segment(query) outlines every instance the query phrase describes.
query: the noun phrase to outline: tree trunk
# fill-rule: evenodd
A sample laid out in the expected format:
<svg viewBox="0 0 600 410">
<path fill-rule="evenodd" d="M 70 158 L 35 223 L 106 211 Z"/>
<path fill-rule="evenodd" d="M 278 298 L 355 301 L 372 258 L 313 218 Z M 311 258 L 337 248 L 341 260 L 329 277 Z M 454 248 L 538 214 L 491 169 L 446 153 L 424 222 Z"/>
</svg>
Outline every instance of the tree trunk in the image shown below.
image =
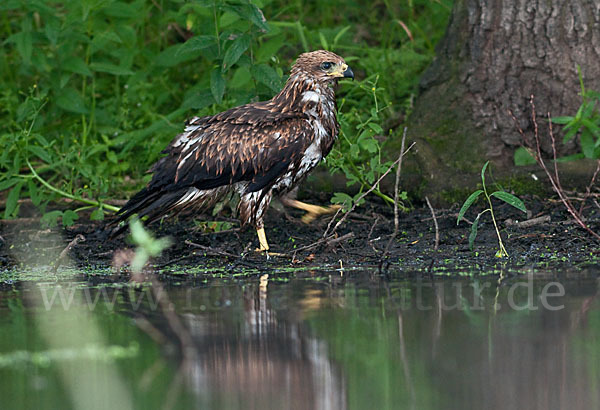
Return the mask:
<svg viewBox="0 0 600 410">
<path fill-rule="evenodd" d="M 596 0 L 510 0 L 498 1 L 476 0 L 457 0 L 445 36 L 438 45 L 436 58 L 423 76 L 420 84 L 421 92 L 416 102 L 409 126 L 409 133 L 418 143 L 418 167 L 430 180 L 428 191 L 438 192 L 446 187 L 463 183 L 462 178 L 466 175 L 475 175 L 486 160 L 492 160 L 497 171 L 510 171 L 513 167 L 513 152 L 520 145 L 521 137 L 508 110 L 513 112 L 521 128 L 527 132 L 533 129 L 529 99 L 534 94 L 542 139 L 548 143 L 546 114 L 559 115 L 574 115 L 581 103 L 580 89 L 577 66 L 580 67 L 586 89 L 600 90 L 600 3 Z M 559 143 L 562 153 L 575 149 L 574 143 L 566 147 Z"/>
</svg>

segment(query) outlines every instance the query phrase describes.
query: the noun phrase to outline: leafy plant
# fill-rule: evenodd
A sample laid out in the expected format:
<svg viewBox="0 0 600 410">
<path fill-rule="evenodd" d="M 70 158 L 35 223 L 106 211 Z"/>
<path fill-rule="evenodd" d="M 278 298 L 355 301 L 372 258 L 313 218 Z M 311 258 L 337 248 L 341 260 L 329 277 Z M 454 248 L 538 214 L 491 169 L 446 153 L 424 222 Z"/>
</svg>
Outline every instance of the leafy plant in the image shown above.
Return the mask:
<svg viewBox="0 0 600 410">
<path fill-rule="evenodd" d="M 327 158 L 327 166 L 334 172 L 343 172 L 346 178 L 348 186 L 359 185 L 359 191 L 354 197 L 342 192 L 336 192 L 331 201 L 349 208 L 357 201 L 364 191 L 369 189 L 392 164 L 392 161 L 384 161 L 382 147 L 384 140 L 381 114 L 387 107 L 380 108 L 378 100 L 378 93 L 383 91 L 376 86 L 380 75 L 376 74 L 364 80 L 351 89 L 340 105 L 339 119 L 341 128 L 340 141 L 334 148 Z M 342 110 L 347 101 L 363 93 L 368 94 L 373 100 L 372 108 L 364 113 L 353 106 L 349 111 Z M 382 192 L 377 185 L 372 192 L 390 204 L 394 204 L 394 199 Z M 405 191 L 400 194 L 400 199 L 407 200 L 407 195 Z M 402 209 L 407 210 L 403 205 L 399 204 Z"/>
<path fill-rule="evenodd" d="M 95 207 L 92 217 L 100 220 L 110 208 L 105 201 L 126 196 L 149 180 L 144 172 L 160 155 L 160 151 L 180 131 L 185 117 L 209 115 L 246 102 L 271 98 L 279 90 L 292 61 L 299 53 L 323 47 L 345 56 L 361 80 L 353 88 L 341 87 L 343 135 L 326 165 L 353 177 L 353 184 L 368 184 L 387 162 L 381 155 L 385 137 L 396 136 L 397 119 L 409 114 L 419 75 L 434 57 L 434 45 L 443 33 L 452 1 L 412 0 L 406 4 L 387 2 L 383 5 L 353 0 L 305 3 L 276 0 L 169 0 L 38 1 L 4 0 L 0 4 L 0 36 L 3 40 L 3 52 L 0 56 L 0 197 L 5 204 L 3 218 L 19 217 L 21 199 L 29 199 L 44 215 L 45 223 L 55 224 L 60 216 L 64 225 L 73 222 L 82 208 L 65 211 L 52 210 L 52 202 L 67 196 L 98 202 L 98 206 L 84 202 L 84 207 Z M 372 111 L 375 95 L 379 106 Z"/>
<path fill-rule="evenodd" d="M 600 160 L 600 93 L 592 90 L 586 90 L 583 81 L 581 73 L 578 66 L 582 103 L 574 116 L 560 116 L 552 118 L 552 123 L 564 125 L 562 129 L 565 133 L 563 139 L 563 143 L 570 141 L 578 135 L 580 144 L 581 152 L 575 154 L 557 158 L 557 161 L 564 162 L 586 158 Z M 534 156 L 526 148 L 522 147 L 516 150 L 514 158 L 516 165 L 527 165 L 536 163 Z"/>
<path fill-rule="evenodd" d="M 496 220 L 491 199 L 494 197 L 526 213 L 527 211 L 522 201 L 517 197 L 502 190 L 497 190 L 489 193 L 485 181 L 485 173 L 490 161 L 483 165 L 481 172 L 482 185 L 483 189 L 479 189 L 472 193 L 464 202 L 459 212 L 457 220 L 457 226 L 463 218 L 465 213 L 476 200 L 477 200 L 482 193 L 487 201 L 488 207 L 478 214 L 472 225 L 469 237 L 469 245 L 471 250 L 473 250 L 474 241 L 476 237 L 480 218 L 484 213 L 489 212 L 491 216 L 498 239 L 499 248 L 496 253 L 496 257 L 508 257 L 509 255 L 504 246 Z"/>
</svg>

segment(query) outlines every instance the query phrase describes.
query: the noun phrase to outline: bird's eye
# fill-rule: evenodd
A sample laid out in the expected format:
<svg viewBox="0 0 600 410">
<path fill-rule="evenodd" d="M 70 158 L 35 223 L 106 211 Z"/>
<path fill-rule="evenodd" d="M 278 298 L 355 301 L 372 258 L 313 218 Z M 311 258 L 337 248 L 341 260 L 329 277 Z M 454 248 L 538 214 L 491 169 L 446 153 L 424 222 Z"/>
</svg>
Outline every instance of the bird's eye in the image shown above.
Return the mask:
<svg viewBox="0 0 600 410">
<path fill-rule="evenodd" d="M 321 68 L 324 70 L 329 70 L 333 65 L 333 63 L 331 62 L 324 62 L 321 64 Z"/>
</svg>

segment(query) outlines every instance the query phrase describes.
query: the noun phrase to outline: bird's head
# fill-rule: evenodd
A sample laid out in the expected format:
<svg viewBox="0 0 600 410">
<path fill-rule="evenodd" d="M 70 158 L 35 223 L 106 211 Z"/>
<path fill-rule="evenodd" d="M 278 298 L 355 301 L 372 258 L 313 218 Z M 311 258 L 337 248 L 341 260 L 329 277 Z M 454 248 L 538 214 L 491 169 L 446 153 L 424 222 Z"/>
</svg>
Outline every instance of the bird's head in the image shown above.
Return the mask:
<svg viewBox="0 0 600 410">
<path fill-rule="evenodd" d="M 301 54 L 297 59 L 291 70 L 291 76 L 298 74 L 306 79 L 310 79 L 317 82 L 333 84 L 337 82 L 340 78 L 350 78 L 354 79 L 354 74 L 351 68 L 345 63 L 344 59 L 334 53 L 324 50 L 315 51 Z"/>
</svg>

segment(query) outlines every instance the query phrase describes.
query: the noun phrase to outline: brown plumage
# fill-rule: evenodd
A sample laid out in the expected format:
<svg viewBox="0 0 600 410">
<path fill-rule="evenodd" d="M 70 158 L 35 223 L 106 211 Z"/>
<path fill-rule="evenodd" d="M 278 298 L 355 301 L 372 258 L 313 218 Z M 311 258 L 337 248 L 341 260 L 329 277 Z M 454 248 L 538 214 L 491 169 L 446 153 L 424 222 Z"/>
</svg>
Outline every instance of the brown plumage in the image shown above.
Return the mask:
<svg viewBox="0 0 600 410">
<path fill-rule="evenodd" d="M 119 211 L 117 222 L 122 221 L 134 214 L 148 217 L 148 223 L 188 207 L 205 207 L 213 204 L 233 189 L 240 194 L 239 214 L 242 225 L 250 223 L 263 232 L 263 217 L 273 195 L 286 193 L 301 181 L 330 151 L 339 131 L 334 88 L 339 78 L 354 76 L 342 58 L 331 52 L 320 50 L 300 55 L 291 70 L 290 76 L 281 92 L 268 101 L 246 104 L 212 116 L 202 118 L 194 117 L 187 121 L 184 132 L 176 137 L 163 152 L 167 155 L 158 160 L 150 169 L 153 174 L 152 180 Z M 266 239 L 261 239 L 261 250 L 268 250 Z"/>
</svg>

